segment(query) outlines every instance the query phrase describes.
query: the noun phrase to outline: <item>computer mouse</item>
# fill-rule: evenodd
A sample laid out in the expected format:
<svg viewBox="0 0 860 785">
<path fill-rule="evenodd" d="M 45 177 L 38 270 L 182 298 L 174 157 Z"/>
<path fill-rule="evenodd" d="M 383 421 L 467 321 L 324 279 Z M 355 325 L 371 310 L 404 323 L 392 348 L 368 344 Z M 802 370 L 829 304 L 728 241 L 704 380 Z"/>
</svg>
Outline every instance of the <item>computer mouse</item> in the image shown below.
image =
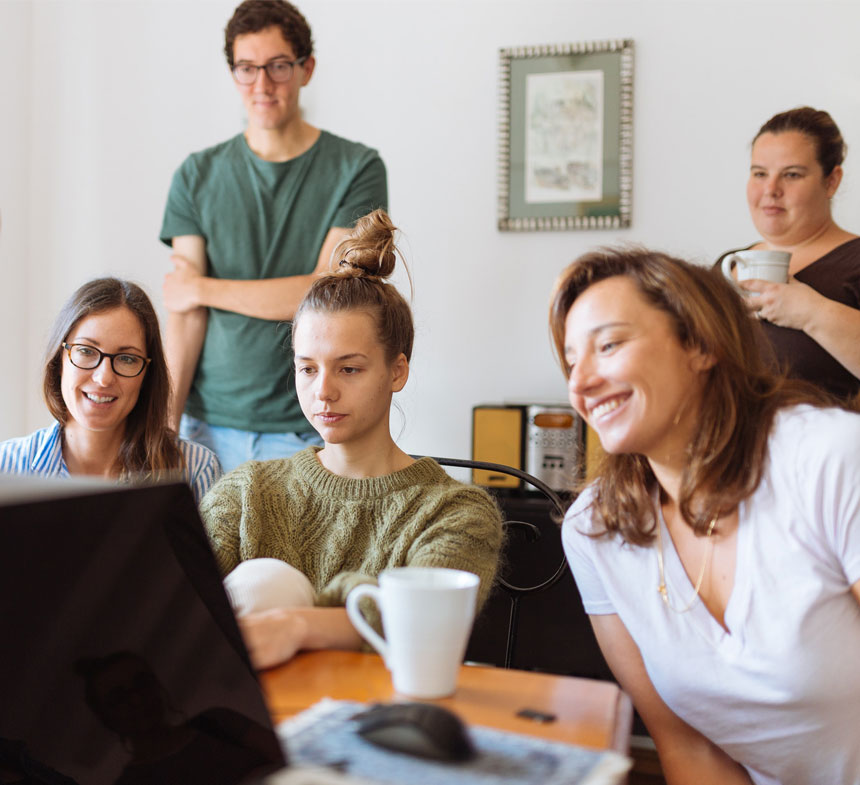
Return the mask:
<svg viewBox="0 0 860 785">
<path fill-rule="evenodd" d="M 474 757 L 477 753 L 464 723 L 456 714 L 438 705 L 412 702 L 377 704 L 354 717 L 358 725 L 357 733 L 371 743 L 404 754 L 445 761 L 465 761 Z"/>
</svg>

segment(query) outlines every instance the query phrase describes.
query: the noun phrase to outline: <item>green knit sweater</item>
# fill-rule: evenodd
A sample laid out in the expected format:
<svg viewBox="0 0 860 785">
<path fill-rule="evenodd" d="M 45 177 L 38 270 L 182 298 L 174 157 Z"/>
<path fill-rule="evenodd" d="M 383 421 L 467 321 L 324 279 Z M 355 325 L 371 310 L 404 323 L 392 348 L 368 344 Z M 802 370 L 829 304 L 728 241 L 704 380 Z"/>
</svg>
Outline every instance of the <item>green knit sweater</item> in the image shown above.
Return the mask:
<svg viewBox="0 0 860 785">
<path fill-rule="evenodd" d="M 350 590 L 360 583 L 374 583 L 382 569 L 407 565 L 447 567 L 470 571 L 480 576 L 479 608 L 492 588 L 502 541 L 501 517 L 497 507 L 484 490 L 454 481 L 431 458 L 423 458 L 404 469 L 385 476 L 362 479 L 347 479 L 325 469 L 316 458 L 317 447 L 310 447 L 289 458 L 246 462 L 220 480 L 201 502 L 201 512 L 221 571 L 225 575 L 243 560 L 261 557 L 280 558 L 305 574 L 315 588 L 318 606 L 343 606 Z"/>
</svg>

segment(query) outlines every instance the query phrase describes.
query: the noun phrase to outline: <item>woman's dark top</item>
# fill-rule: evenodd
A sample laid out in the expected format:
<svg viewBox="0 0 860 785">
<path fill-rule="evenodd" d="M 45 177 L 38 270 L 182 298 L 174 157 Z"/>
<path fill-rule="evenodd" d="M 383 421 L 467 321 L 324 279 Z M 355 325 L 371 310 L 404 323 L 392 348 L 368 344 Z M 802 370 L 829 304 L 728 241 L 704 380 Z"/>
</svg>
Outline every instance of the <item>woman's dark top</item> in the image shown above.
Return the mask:
<svg viewBox="0 0 860 785">
<path fill-rule="evenodd" d="M 776 368 L 790 377 L 804 379 L 843 399 L 851 398 L 860 392 L 860 380 L 842 365 L 819 344 L 803 331 L 775 325 L 763 319 L 761 325 L 770 346 L 765 349 L 768 358 Z M 796 280 L 809 286 L 824 297 L 860 310 L 860 237 L 842 244 L 793 275 Z M 736 251 L 730 251 L 721 256 L 715 264 L 716 270 L 720 267 L 723 257 Z"/>
</svg>

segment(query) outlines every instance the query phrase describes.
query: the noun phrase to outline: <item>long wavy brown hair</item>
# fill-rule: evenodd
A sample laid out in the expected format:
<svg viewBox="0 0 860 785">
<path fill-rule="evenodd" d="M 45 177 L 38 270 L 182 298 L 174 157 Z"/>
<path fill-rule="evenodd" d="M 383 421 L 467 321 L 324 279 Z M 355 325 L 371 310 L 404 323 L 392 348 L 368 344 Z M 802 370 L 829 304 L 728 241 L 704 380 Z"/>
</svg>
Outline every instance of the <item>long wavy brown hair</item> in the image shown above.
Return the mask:
<svg viewBox="0 0 860 785">
<path fill-rule="evenodd" d="M 43 396 L 53 417 L 64 427 L 70 416 L 61 392 L 63 343 L 84 317 L 122 307 L 128 308 L 138 319 L 144 332 L 147 355 L 151 360 L 145 371 L 137 402 L 126 419 L 125 434 L 118 456 L 118 477 L 157 478 L 184 467 L 184 459 L 178 447 L 176 434 L 169 428 L 167 417 L 170 384 L 157 317 L 151 302 L 143 289 L 134 283 L 110 277 L 93 280 L 81 286 L 64 305 L 54 323 L 48 343 L 43 378 Z"/>
<path fill-rule="evenodd" d="M 691 264 L 662 253 L 637 248 L 605 248 L 585 254 L 570 265 L 557 280 L 551 299 L 549 322 L 554 348 L 567 377 L 571 371 L 565 359 L 565 320 L 576 299 L 594 283 L 617 276 L 627 276 L 651 305 L 668 315 L 683 348 L 694 348 L 716 359 L 704 382 L 696 433 L 687 448 L 687 460 L 680 483 L 679 506 L 684 520 L 696 531 L 703 534 L 714 516 L 728 514 L 755 491 L 761 480 L 772 422 L 778 410 L 791 405 L 841 406 L 835 398 L 807 383 L 776 376 L 760 356 L 760 325 L 748 314 L 741 295 L 721 272 Z M 655 494 L 660 490 L 647 458 L 640 454 L 606 454 L 596 476 L 593 509 L 598 531 L 604 534 L 620 533 L 625 540 L 641 546 L 650 543 L 656 532 Z"/>
</svg>

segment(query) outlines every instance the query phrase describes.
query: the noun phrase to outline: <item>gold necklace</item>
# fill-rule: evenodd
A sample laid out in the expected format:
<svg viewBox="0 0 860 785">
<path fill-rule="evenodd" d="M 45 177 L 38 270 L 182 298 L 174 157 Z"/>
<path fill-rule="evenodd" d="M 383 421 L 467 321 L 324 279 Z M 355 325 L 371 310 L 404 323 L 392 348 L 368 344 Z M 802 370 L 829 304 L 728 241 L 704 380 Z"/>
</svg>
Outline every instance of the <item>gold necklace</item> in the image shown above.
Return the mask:
<svg viewBox="0 0 860 785">
<path fill-rule="evenodd" d="M 665 605 L 674 612 L 680 614 L 687 612 L 692 608 L 698 598 L 707 565 L 713 552 L 714 544 L 711 538 L 719 515 L 717 514 L 712 519 L 709 524 L 705 535 L 710 547 L 704 557 L 694 589 L 694 592 L 689 602 L 681 609 L 675 608 L 669 599 L 665 578 L 663 553 L 662 527 L 658 521 L 658 534 L 659 548 L 657 554 L 660 579 L 658 590 Z"/>
</svg>

